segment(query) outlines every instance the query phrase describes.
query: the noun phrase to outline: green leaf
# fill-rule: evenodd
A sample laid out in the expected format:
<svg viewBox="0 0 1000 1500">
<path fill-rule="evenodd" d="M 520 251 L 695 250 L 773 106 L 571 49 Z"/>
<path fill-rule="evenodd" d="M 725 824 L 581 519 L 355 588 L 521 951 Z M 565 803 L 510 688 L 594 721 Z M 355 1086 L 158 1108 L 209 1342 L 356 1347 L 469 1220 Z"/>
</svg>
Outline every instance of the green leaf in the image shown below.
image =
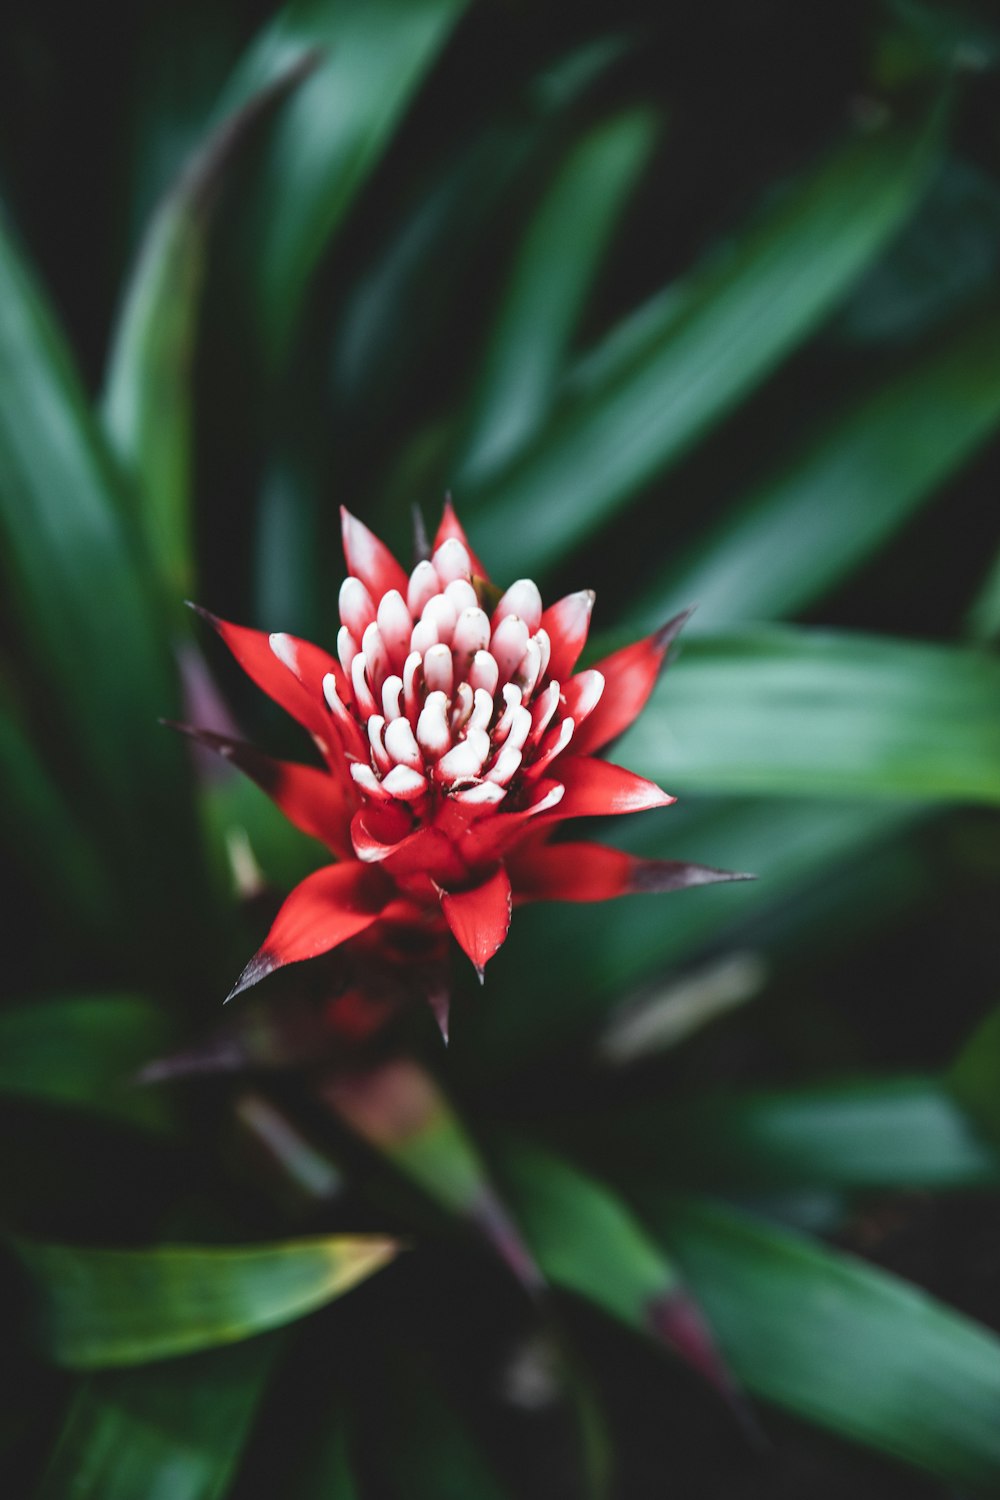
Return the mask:
<svg viewBox="0 0 1000 1500">
<path fill-rule="evenodd" d="M 751 1392 L 806 1419 L 926 1469 L 952 1483 L 988 1487 L 991 1494 L 1000 1481 L 1000 1339 L 911 1286 L 856 1259 L 728 1209 L 701 1203 L 668 1203 L 655 1194 L 643 1198 L 642 1205 L 697 1294 L 733 1370 Z"/>
<path fill-rule="evenodd" d="M 231 165 L 260 116 L 298 82 L 313 61 L 306 55 L 219 122 L 189 161 L 156 210 L 125 288 L 110 351 L 103 402 L 105 426 L 110 444 L 141 492 L 140 519 L 149 532 L 151 554 L 156 557 L 174 594 L 191 594 L 194 568 L 190 517 L 192 367 L 202 278 L 212 209 Z"/>
<path fill-rule="evenodd" d="M 595 910 L 547 904 L 518 911 L 509 941 L 490 965 L 487 984 L 506 996 L 505 1004 L 470 1008 L 456 1025 L 453 1056 L 475 1076 L 523 1066 L 528 1056 L 565 1047 L 567 1036 L 594 1021 L 629 990 L 659 972 L 689 960 L 714 942 L 745 943 L 752 924 L 754 944 L 761 945 L 761 925 L 839 868 L 864 858 L 912 822 L 916 814 L 912 805 L 762 800 L 709 806 L 681 806 L 622 824 L 613 842 L 636 853 L 689 860 L 757 873 L 758 880 L 662 895 L 637 895 L 606 903 Z"/>
<path fill-rule="evenodd" d="M 95 1375 L 81 1384 L 72 1402 L 34 1500 L 193 1500 L 220 1500 L 229 1493 L 277 1348 L 273 1338 L 261 1338 L 247 1344 L 140 1369 Z"/>
<path fill-rule="evenodd" d="M 0 775 L 4 788 L 0 822 L 6 836 L 11 859 L 30 872 L 43 895 L 63 911 L 83 920 L 92 932 L 107 934 L 110 923 L 113 884 L 101 852 L 76 815 L 76 810 L 44 765 L 38 749 L 32 742 L 5 684 L 0 683 Z"/>
<path fill-rule="evenodd" d="M 837 584 L 888 541 L 935 491 L 985 441 L 1000 419 L 1000 316 L 993 311 L 861 399 L 850 403 L 774 475 L 767 478 L 664 570 L 629 609 L 629 622 L 652 629 L 692 602 L 698 606 L 690 629 L 699 630 L 795 613 Z"/>
<path fill-rule="evenodd" d="M 4 226 L 0 225 L 0 552 L 5 583 L 18 618 L 25 679 L 45 700 L 46 719 L 61 729 L 60 752 L 87 793 L 77 800 L 81 815 L 117 851 L 125 878 L 117 896 L 128 912 L 127 934 L 153 931 L 169 961 L 165 923 L 175 938 L 190 922 L 204 921 L 206 905 L 187 770 L 180 747 L 158 726 L 158 716 L 177 713 L 177 683 L 160 606 L 157 575 L 131 528 L 121 485 L 56 324 Z M 172 903 L 163 901 L 164 882 L 176 879 Z"/>
<path fill-rule="evenodd" d="M 273 365 L 280 362 L 292 336 L 310 276 L 357 191 L 378 160 L 400 118 L 465 7 L 466 0 L 343 0 L 335 5 L 325 0 L 293 0 L 253 43 L 224 97 L 223 110 L 239 105 L 308 52 L 320 49 L 323 57 L 313 76 L 283 109 L 262 156 L 255 179 L 253 236 L 245 243 L 251 302 L 265 354 Z"/>
<path fill-rule="evenodd" d="M 162 1092 L 139 1085 L 135 1080 L 140 1068 L 175 1045 L 174 1031 L 162 1009 L 144 997 L 127 995 L 78 995 L 49 997 L 5 1005 L 0 1012 L 0 1095 L 78 1109 L 159 1131 L 170 1127 L 170 1117 Z"/>
<path fill-rule="evenodd" d="M 986 575 L 969 611 L 966 623 L 971 635 L 978 639 L 994 641 L 1000 638 L 1000 554 L 998 554 Z"/>
<path fill-rule="evenodd" d="M 41 1348 L 54 1362 L 80 1370 L 143 1363 L 237 1341 L 305 1315 L 347 1291 L 395 1257 L 399 1247 L 391 1240 L 373 1237 L 331 1236 L 260 1245 L 231 1247 L 161 1246 L 149 1249 L 106 1250 L 14 1240 L 12 1246 L 28 1272 L 36 1293 L 37 1335 Z"/>
<path fill-rule="evenodd" d="M 914 128 L 898 125 L 848 143 L 760 216 L 754 225 L 692 273 L 690 285 L 656 304 L 656 313 L 637 339 L 619 340 L 604 379 L 588 381 L 522 455 L 480 488 L 466 495 L 459 476 L 455 492 L 462 503 L 476 505 L 475 543 L 500 574 L 524 572 L 526 557 L 534 570 L 551 566 L 574 544 L 609 520 L 628 498 L 676 459 L 755 387 L 814 328 L 905 219 L 921 195 L 937 157 L 941 115 Z"/>
<path fill-rule="evenodd" d="M 677 665 L 665 675 L 639 720 L 614 747 L 613 759 L 677 792 L 699 791 L 965 801 L 995 804 L 1000 798 L 1000 660 L 984 651 L 771 626 L 741 635 L 691 641 Z"/>
<path fill-rule="evenodd" d="M 521 1226 L 548 1280 L 593 1302 L 631 1328 L 651 1335 L 654 1309 L 677 1292 L 680 1279 L 667 1257 L 610 1191 L 564 1161 L 523 1142 L 505 1139 L 496 1154 L 498 1172 Z"/>
<path fill-rule="evenodd" d="M 461 484 L 473 486 L 507 459 L 544 420 L 572 338 L 609 241 L 620 220 L 628 195 L 649 159 L 658 134 L 659 120 L 649 108 L 633 108 L 592 128 L 567 153 L 521 240 L 482 363 L 459 462 Z"/>
<path fill-rule="evenodd" d="M 969 1116 L 941 1081 L 925 1077 L 904 1077 L 674 1102 L 658 1100 L 568 1122 L 558 1132 L 599 1155 L 600 1160 L 626 1162 L 629 1175 L 648 1176 L 683 1187 L 744 1193 L 799 1187 L 854 1189 L 898 1188 L 955 1189 L 1000 1184 L 1000 1156 L 975 1130 Z"/>
</svg>

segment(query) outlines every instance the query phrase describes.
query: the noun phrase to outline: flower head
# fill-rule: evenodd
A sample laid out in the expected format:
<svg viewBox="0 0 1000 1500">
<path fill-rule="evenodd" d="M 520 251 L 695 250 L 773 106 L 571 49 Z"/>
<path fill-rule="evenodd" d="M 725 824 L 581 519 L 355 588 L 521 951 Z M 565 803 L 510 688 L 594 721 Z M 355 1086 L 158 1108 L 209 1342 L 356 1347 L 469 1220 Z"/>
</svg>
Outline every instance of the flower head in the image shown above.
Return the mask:
<svg viewBox="0 0 1000 1500">
<path fill-rule="evenodd" d="M 322 768 L 276 761 L 236 741 L 197 734 L 256 779 L 300 829 L 324 842 L 339 859 L 306 878 L 285 900 L 262 947 L 237 981 L 234 995 L 282 965 L 320 955 L 370 929 L 392 951 L 451 932 L 480 973 L 505 941 L 514 904 L 546 899 L 594 901 L 636 890 L 664 890 L 726 877 L 724 873 L 678 862 L 640 860 L 597 843 L 553 840 L 565 820 L 663 807 L 675 800 L 654 784 L 595 755 L 632 722 L 645 703 L 683 617 L 587 670 L 574 671 L 587 637 L 594 595 L 573 593 L 546 608 L 533 581 L 519 579 L 502 593 L 491 583 L 448 502 L 430 554 L 408 573 L 364 524 L 342 511 L 347 576 L 341 589 L 337 657 L 286 633 L 266 635 L 207 616 L 252 679 L 309 731 L 324 761 Z"/>
</svg>

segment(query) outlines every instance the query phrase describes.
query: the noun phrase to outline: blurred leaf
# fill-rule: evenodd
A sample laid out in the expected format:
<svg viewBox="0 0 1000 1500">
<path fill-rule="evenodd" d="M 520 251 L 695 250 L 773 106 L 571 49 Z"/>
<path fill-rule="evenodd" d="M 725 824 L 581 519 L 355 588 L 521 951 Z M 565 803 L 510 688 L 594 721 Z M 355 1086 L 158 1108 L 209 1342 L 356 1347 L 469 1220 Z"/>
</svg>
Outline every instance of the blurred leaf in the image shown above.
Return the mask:
<svg viewBox="0 0 1000 1500">
<path fill-rule="evenodd" d="M 226 92 L 221 110 L 236 108 L 308 52 L 321 48 L 324 61 L 280 114 L 256 172 L 253 236 L 246 243 L 251 308 L 259 322 L 259 333 L 269 364 L 280 363 L 291 339 L 309 279 L 345 211 L 382 152 L 407 105 L 465 7 L 466 0 L 294 0 L 267 27 L 248 52 Z"/>
<path fill-rule="evenodd" d="M 984 640 L 995 640 L 1000 637 L 1000 554 L 998 554 L 991 567 L 970 609 L 966 623 L 969 630 L 973 637 Z"/>
<path fill-rule="evenodd" d="M 305 1465 L 305 1473 L 301 1483 L 294 1486 L 294 1500 L 362 1500 L 361 1493 L 352 1471 L 346 1425 L 340 1413 L 335 1413 L 332 1420 L 328 1417 L 324 1422 L 318 1443 L 313 1445 Z"/>
<path fill-rule="evenodd" d="M 858 285 L 835 321 L 834 333 L 842 339 L 862 345 L 901 342 L 914 339 L 993 288 L 1000 256 L 1000 188 L 989 175 L 964 159 L 949 157 L 943 162 L 916 214 Z"/>
<path fill-rule="evenodd" d="M 606 1160 L 624 1161 L 629 1176 L 655 1175 L 656 1180 L 693 1188 L 747 1193 L 797 1186 L 847 1189 L 906 1188 L 950 1189 L 992 1186 L 1000 1184 L 1000 1155 L 978 1136 L 969 1117 L 941 1081 L 920 1076 L 819 1085 L 807 1088 L 681 1101 L 658 1100 L 565 1122 L 558 1132 Z"/>
<path fill-rule="evenodd" d="M 447 333 L 458 286 L 470 267 L 478 265 L 484 241 L 493 240 L 513 215 L 514 201 L 531 169 L 552 153 L 551 137 L 565 130 L 565 112 L 628 50 L 629 38 L 610 34 L 585 43 L 536 75 L 508 111 L 470 136 L 448 144 L 453 152 L 413 187 L 391 233 L 384 236 L 349 299 L 330 351 L 335 411 L 348 436 L 359 421 L 374 426 L 379 433 L 390 400 L 413 380 L 413 372 Z"/>
<path fill-rule="evenodd" d="M 78 1388 L 34 1500 L 190 1500 L 221 1500 L 229 1491 L 277 1349 L 273 1338 L 258 1338 L 250 1343 L 127 1372 L 110 1372 L 90 1377 Z"/>
<path fill-rule="evenodd" d="M 120 852 L 127 875 L 118 893 L 139 932 L 156 931 L 164 957 L 171 957 L 162 924 L 182 933 L 187 913 L 204 907 L 196 833 L 184 763 L 178 746 L 158 727 L 158 716 L 177 712 L 177 683 L 160 614 L 156 574 L 128 527 L 121 487 L 58 329 L 11 240 L 0 225 L 0 556 L 27 655 L 24 669 L 63 732 L 62 746 L 89 791 L 82 812 Z M 163 903 L 164 877 L 170 866 L 185 871 L 172 904 Z"/>
<path fill-rule="evenodd" d="M 140 519 L 150 532 L 150 553 L 158 559 L 171 590 L 184 596 L 191 592 L 194 579 L 190 508 L 192 366 L 204 260 L 207 249 L 211 211 L 234 159 L 262 114 L 302 79 L 317 59 L 306 54 L 214 127 L 160 203 L 146 233 L 122 297 L 107 368 L 104 398 L 104 420 L 110 443 L 141 491 Z"/>
<path fill-rule="evenodd" d="M 948 1072 L 947 1080 L 956 1098 L 995 1143 L 1000 1144 L 1000 1009 L 994 1009 L 976 1029 L 961 1050 Z"/>
<path fill-rule="evenodd" d="M 729 1379 L 716 1354 L 712 1341 L 673 1264 L 611 1191 L 566 1162 L 523 1142 L 506 1138 L 497 1154 L 498 1168 L 521 1225 L 549 1282 L 587 1299 L 635 1331 L 668 1348 L 726 1394 L 732 1394 Z"/>
<path fill-rule="evenodd" d="M 399 1248 L 393 1241 L 372 1236 L 333 1236 L 250 1246 L 161 1246 L 149 1249 L 105 1250 L 16 1240 L 11 1243 L 36 1288 L 37 1335 L 44 1352 L 56 1363 L 79 1369 L 93 1369 L 151 1361 L 237 1341 L 301 1317 L 347 1291 L 393 1259 Z"/>
<path fill-rule="evenodd" d="M 572 545 L 609 520 L 623 502 L 687 449 L 763 379 L 811 331 L 904 220 L 922 192 L 937 156 L 941 111 L 930 125 L 896 126 L 851 142 L 785 195 L 736 240 L 692 273 L 692 285 L 661 304 L 662 325 L 658 339 L 646 328 L 634 360 L 614 359 L 606 381 L 593 382 L 560 410 L 534 443 L 496 477 L 466 493 L 460 474 L 454 482 L 458 497 L 478 510 L 474 539 L 500 576 L 549 567 Z"/>
<path fill-rule="evenodd" d="M 5 831 L 10 856 L 32 874 L 40 890 L 64 911 L 82 917 L 91 931 L 106 934 L 112 921 L 113 886 L 108 869 L 92 838 L 79 822 L 75 809 L 49 774 L 29 736 L 5 684 L 0 681 L 0 772 L 5 794 L 0 805 L 0 825 Z"/>
<path fill-rule="evenodd" d="M 459 470 L 464 484 L 474 485 L 478 474 L 491 472 L 519 448 L 542 423 L 593 282 L 635 182 L 649 160 L 660 124 L 651 108 L 633 108 L 594 127 L 570 148 L 521 239 L 481 365 L 469 426 L 462 443 Z"/>
<path fill-rule="evenodd" d="M 479 1150 L 435 1080 L 418 1063 L 399 1057 L 365 1073 L 339 1073 L 327 1082 L 325 1096 L 349 1127 L 434 1201 L 484 1235 L 515 1275 L 530 1288 L 537 1285 L 538 1273 L 510 1215 L 496 1193 Z"/>
<path fill-rule="evenodd" d="M 140 1086 L 135 1076 L 144 1065 L 174 1044 L 174 1032 L 163 1010 L 144 997 L 118 994 L 92 995 L 83 994 L 42 998 L 6 1005 L 0 1010 L 0 1094 L 79 1109 L 160 1131 L 170 1127 L 170 1115 L 162 1093 Z"/>
<path fill-rule="evenodd" d="M 767 948 L 769 918 L 851 861 L 869 860 L 873 851 L 913 821 L 916 809 L 909 805 L 760 801 L 672 808 L 615 832 L 615 843 L 637 852 L 756 871 L 757 881 L 660 895 L 638 895 L 603 904 L 593 911 L 549 904 L 520 911 L 507 944 L 490 966 L 487 992 L 505 995 L 504 1005 L 483 1006 L 461 1013 L 461 1028 L 456 1021 L 453 1055 L 474 1077 L 518 1067 L 548 1047 L 564 1049 L 569 1035 L 591 1024 L 630 988 L 664 970 L 689 960 L 715 942 L 741 943 L 752 926 L 755 948 Z"/>
<path fill-rule="evenodd" d="M 667 566 L 627 612 L 630 623 L 651 629 L 694 601 L 698 607 L 690 628 L 694 631 L 797 612 L 844 579 L 898 531 L 941 484 L 988 438 L 1000 418 L 1000 314 L 992 312 L 842 411 L 785 466 L 764 481 Z"/>
<path fill-rule="evenodd" d="M 1000 1340 L 965 1317 L 941 1305 L 924 1292 L 862 1262 L 725 1208 L 699 1203 L 668 1203 L 655 1193 L 641 1201 L 693 1287 L 734 1370 L 751 1392 L 815 1423 L 922 1467 L 953 1483 L 981 1486 L 993 1494 L 1000 1479 Z"/>
<path fill-rule="evenodd" d="M 675 791 L 714 791 L 788 795 L 860 796 L 997 803 L 1000 799 L 1000 660 L 987 652 L 856 635 L 772 627 L 736 636 L 692 641 L 657 687 L 643 714 L 614 748 L 613 759 Z"/>
</svg>

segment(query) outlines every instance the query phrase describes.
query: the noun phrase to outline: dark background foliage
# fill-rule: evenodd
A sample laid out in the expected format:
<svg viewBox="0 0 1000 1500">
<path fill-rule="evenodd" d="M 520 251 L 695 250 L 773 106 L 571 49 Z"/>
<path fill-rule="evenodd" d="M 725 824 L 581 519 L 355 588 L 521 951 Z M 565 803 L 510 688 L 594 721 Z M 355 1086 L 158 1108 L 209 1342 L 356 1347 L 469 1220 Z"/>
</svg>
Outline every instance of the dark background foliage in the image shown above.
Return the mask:
<svg viewBox="0 0 1000 1500">
<path fill-rule="evenodd" d="M 141 411 L 93 425 L 17 272 L 4 271 L 0 374 L 5 912 L 0 1218 L 11 1239 L 94 1247 L 255 1242 L 372 1230 L 416 1237 L 419 1250 L 285 1334 L 265 1334 L 271 1286 L 237 1320 L 248 1342 L 158 1363 L 156 1341 L 123 1373 L 95 1334 L 89 1377 L 73 1375 L 51 1306 L 76 1271 L 27 1282 L 12 1257 L 3 1295 L 17 1334 L 0 1359 L 8 1493 L 56 1497 L 494 1496 L 946 1497 L 997 1492 L 1000 1346 L 905 1301 L 872 1309 L 852 1282 L 838 1324 L 817 1312 L 854 1255 L 1000 1333 L 997 895 L 1000 398 L 1000 121 L 995 95 L 1000 34 L 991 8 L 914 3 L 454 4 L 408 84 L 378 72 L 407 7 L 346 5 L 347 43 L 334 4 L 293 7 L 300 45 L 327 35 L 372 83 L 348 103 L 374 142 L 322 192 L 298 165 L 345 122 L 307 114 L 326 67 L 259 110 L 202 202 L 175 196 L 182 227 L 163 282 L 143 278 L 140 251 L 158 206 L 225 111 L 253 91 L 233 73 L 277 8 L 258 4 L 108 4 L 100 10 L 10 0 L 0 50 L 0 176 L 8 265 L 30 265 L 96 409 L 117 379 Z M 99 1097 L 145 1061 L 213 1033 L 224 993 L 287 887 L 320 857 L 228 778 L 190 760 L 153 722 L 181 708 L 173 650 L 216 713 L 220 695 L 250 740 L 298 757 L 302 744 L 179 607 L 186 593 L 228 618 L 332 641 L 341 568 L 336 507 L 345 502 L 406 555 L 414 501 L 432 525 L 447 487 L 500 576 L 535 575 L 548 594 L 592 584 L 601 636 L 627 639 L 696 602 L 689 643 L 621 758 L 682 794 L 679 807 L 629 833 L 635 850 L 755 869 L 757 886 L 521 914 L 481 996 L 461 978 L 448 1063 L 414 1033 L 524 1225 L 530 1197 L 503 1178 L 510 1131 L 562 1155 L 606 1186 L 690 1281 L 755 1408 L 751 1432 L 661 1346 L 580 1281 L 629 1282 L 629 1237 L 572 1220 L 581 1262 L 557 1282 L 556 1335 L 489 1250 L 451 1232 L 434 1188 L 395 1158 L 392 1181 L 296 1073 L 194 1081 L 166 1093 L 179 1134 L 152 1122 L 161 1101 Z M 249 1097 L 293 1122 L 337 1179 L 327 1196 L 295 1195 L 249 1125 Z M 331 976 L 321 965 L 270 982 L 260 1021 L 323 998 Z M 162 321 L 115 345 L 127 286 L 147 286 Z M 676 1193 L 723 1200 L 737 1217 L 711 1232 L 673 1209 Z M 233 839 L 252 848 L 261 883 L 233 896 Z M 669 1028 L 623 1056 L 623 1028 L 636 1012 Z M 748 1222 L 772 1232 L 751 1277 Z M 163 1293 L 163 1325 L 189 1311 L 177 1286 Z"/>
</svg>

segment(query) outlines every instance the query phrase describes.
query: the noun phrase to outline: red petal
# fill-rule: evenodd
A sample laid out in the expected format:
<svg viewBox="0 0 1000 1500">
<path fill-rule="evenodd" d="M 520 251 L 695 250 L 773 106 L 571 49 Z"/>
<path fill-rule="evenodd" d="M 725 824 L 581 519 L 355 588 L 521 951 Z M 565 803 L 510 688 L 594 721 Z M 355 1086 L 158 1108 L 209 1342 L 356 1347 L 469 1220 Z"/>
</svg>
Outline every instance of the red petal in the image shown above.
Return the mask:
<svg viewBox="0 0 1000 1500">
<path fill-rule="evenodd" d="M 594 842 L 578 841 L 517 851 L 506 860 L 516 900 L 599 901 L 630 893 L 665 892 L 708 883 L 753 878 L 748 876 L 679 861 L 644 860 Z"/>
<path fill-rule="evenodd" d="M 541 627 L 548 633 L 551 643 L 551 653 L 547 674 L 550 679 L 563 683 L 570 675 L 586 642 L 595 595 L 590 589 L 566 596 L 544 611 L 541 618 Z"/>
<path fill-rule="evenodd" d="M 580 816 L 596 816 L 629 813 L 669 805 L 676 800 L 653 783 L 625 769 L 599 759 L 573 757 L 560 764 L 559 777 L 565 787 L 565 796 L 549 816 L 558 819 Z"/>
<path fill-rule="evenodd" d="M 363 582 L 376 605 L 387 592 L 396 589 L 406 598 L 408 581 L 405 571 L 385 545 L 366 526 L 343 507 L 341 509 L 343 547 L 349 573 Z"/>
<path fill-rule="evenodd" d="M 181 724 L 172 724 L 176 728 L 238 767 L 268 794 L 290 821 L 303 832 L 326 843 L 335 852 L 350 855 L 351 846 L 349 827 L 354 808 L 348 799 L 345 786 L 323 769 L 301 764 L 276 760 L 235 739 Z"/>
<path fill-rule="evenodd" d="M 469 890 L 455 893 L 441 892 L 442 911 L 453 934 L 476 968 L 481 981 L 487 963 L 504 943 L 510 925 L 512 901 L 511 883 L 502 864 L 481 884 Z"/>
<path fill-rule="evenodd" d="M 268 634 L 224 621 L 194 605 L 198 612 L 220 635 L 242 668 L 261 689 L 320 740 L 328 740 L 330 732 L 330 716 L 323 697 L 322 681 L 327 672 L 334 672 L 339 684 L 343 684 L 343 674 L 339 664 L 325 652 L 311 643 L 289 635 L 276 636 L 285 655 L 278 657 Z"/>
<path fill-rule="evenodd" d="M 533 785 L 531 805 L 512 812 L 498 812 L 485 816 L 466 831 L 462 845 L 462 852 L 469 864 L 482 866 L 492 864 L 506 850 L 521 842 L 548 819 L 558 815 L 564 793 L 561 783 L 554 780 L 542 779 Z"/>
<path fill-rule="evenodd" d="M 661 670 L 668 649 L 691 614 L 690 608 L 677 615 L 652 635 L 614 653 L 595 665 L 606 679 L 604 694 L 583 729 L 578 728 L 574 741 L 579 753 L 590 754 L 602 748 L 624 731 L 643 709 Z"/>
<path fill-rule="evenodd" d="M 566 681 L 560 681 L 562 704 L 559 717 L 573 717 L 575 725 L 573 740 L 574 752 L 580 740 L 582 725 L 596 712 L 607 689 L 607 684 L 601 672 L 596 669 L 588 669 L 575 674 Z"/>
<path fill-rule="evenodd" d="M 278 968 L 323 954 L 364 930 L 375 921 L 395 891 L 391 881 L 379 871 L 352 861 L 318 869 L 293 890 L 280 909 L 262 947 L 244 970 L 227 998 L 231 999 Z"/>
<path fill-rule="evenodd" d="M 351 836 L 354 850 L 359 860 L 366 864 L 378 864 L 396 876 L 426 875 L 437 881 L 461 880 L 466 868 L 458 858 L 451 842 L 441 831 L 433 827 L 412 827 L 411 821 L 394 806 L 382 808 L 366 806 L 356 814 L 351 826 Z"/>
<path fill-rule="evenodd" d="M 484 566 L 472 548 L 467 536 L 454 510 L 450 496 L 445 499 L 441 521 L 434 539 L 432 551 L 436 551 L 446 539 L 455 538 L 461 543 L 468 553 L 475 575 L 488 581 L 489 575 Z"/>
</svg>

